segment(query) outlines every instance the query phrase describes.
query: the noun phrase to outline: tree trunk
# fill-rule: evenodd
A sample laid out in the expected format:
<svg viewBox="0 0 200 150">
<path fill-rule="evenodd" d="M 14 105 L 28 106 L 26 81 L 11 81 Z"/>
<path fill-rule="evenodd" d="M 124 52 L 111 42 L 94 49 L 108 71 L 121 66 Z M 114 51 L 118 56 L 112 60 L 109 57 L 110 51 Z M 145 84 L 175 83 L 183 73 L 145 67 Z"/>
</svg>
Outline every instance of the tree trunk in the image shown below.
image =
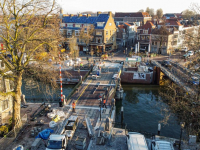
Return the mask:
<svg viewBox="0 0 200 150">
<path fill-rule="evenodd" d="M 22 78 L 22 72 L 18 72 L 20 73 L 17 73 L 17 77 L 15 79 L 15 91 L 14 91 L 15 93 L 13 99 L 13 114 L 12 123 L 12 127 L 20 127 L 22 125 L 21 120 L 20 112 L 21 102 L 21 94 Z"/>
</svg>

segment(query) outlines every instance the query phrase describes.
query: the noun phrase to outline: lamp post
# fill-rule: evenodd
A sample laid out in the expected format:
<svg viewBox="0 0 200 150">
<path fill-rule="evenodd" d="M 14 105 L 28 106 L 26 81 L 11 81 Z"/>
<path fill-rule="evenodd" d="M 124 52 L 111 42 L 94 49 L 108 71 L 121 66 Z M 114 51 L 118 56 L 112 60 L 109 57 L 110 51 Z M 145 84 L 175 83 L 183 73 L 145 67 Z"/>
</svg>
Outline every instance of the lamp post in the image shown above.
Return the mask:
<svg viewBox="0 0 200 150">
<path fill-rule="evenodd" d="M 180 123 L 181 127 L 180 139 L 179 146 L 179 150 L 181 149 L 181 144 L 182 132 L 183 128 L 184 130 L 185 122 L 182 122 Z"/>
</svg>

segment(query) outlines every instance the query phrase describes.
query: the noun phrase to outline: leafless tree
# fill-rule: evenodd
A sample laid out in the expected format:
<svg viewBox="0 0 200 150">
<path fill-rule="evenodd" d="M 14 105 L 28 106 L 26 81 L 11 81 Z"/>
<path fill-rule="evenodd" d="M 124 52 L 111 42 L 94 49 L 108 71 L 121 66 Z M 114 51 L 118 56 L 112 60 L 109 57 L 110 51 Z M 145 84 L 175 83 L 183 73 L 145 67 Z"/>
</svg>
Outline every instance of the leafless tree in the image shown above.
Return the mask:
<svg viewBox="0 0 200 150">
<path fill-rule="evenodd" d="M 161 19 L 163 15 L 163 11 L 160 7 L 160 9 L 157 9 L 156 14 L 158 17 L 158 19 Z"/>
<path fill-rule="evenodd" d="M 60 39 L 59 29 L 59 25 L 60 21 L 57 13 L 59 10 L 55 0 L 28 0 L 24 1 L 18 0 L 1 0 L 0 5 L 1 18 L 0 26 L 1 30 L 0 37 L 5 44 L 6 49 L 6 53 L 11 55 L 11 63 L 8 63 L 7 59 L 1 55 L 1 59 L 5 62 L 7 67 L 13 72 L 8 78 L 14 81 L 15 87 L 13 92 L 7 94 L 12 94 L 13 98 L 13 113 L 12 122 L 13 126 L 20 126 L 21 124 L 20 114 L 21 94 L 22 79 L 23 75 L 26 71 L 31 69 L 33 73 L 37 72 L 38 68 L 41 68 L 38 70 L 44 70 L 40 66 L 39 62 L 44 62 L 51 57 L 56 57 L 58 53 L 58 47 Z M 34 59 L 36 54 L 42 54 L 42 59 L 37 59 L 36 61 L 38 65 L 34 65 L 30 66 L 29 63 L 31 59 Z M 3 71 L 0 75 L 6 76 Z M 47 54 L 43 54 L 47 52 Z M 43 71 L 46 72 L 47 70 Z M 45 65 L 45 63 L 42 64 Z M 2 93 L 0 94 L 6 94 Z"/>
</svg>

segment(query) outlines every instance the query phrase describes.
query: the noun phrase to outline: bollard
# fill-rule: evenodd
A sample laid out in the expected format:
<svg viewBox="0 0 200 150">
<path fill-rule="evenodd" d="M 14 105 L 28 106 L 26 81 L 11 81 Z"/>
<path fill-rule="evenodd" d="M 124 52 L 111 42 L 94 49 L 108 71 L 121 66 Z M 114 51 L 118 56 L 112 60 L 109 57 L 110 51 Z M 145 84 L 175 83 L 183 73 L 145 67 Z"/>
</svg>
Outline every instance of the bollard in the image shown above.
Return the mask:
<svg viewBox="0 0 200 150">
<path fill-rule="evenodd" d="M 123 113 L 124 109 L 123 111 L 123 105 L 121 108 L 121 127 L 123 124 L 123 120 L 124 118 Z"/>
<path fill-rule="evenodd" d="M 158 135 L 160 136 L 161 124 L 159 122 L 158 127 Z"/>
<path fill-rule="evenodd" d="M 82 84 L 82 76 L 80 74 L 80 80 Z"/>
</svg>

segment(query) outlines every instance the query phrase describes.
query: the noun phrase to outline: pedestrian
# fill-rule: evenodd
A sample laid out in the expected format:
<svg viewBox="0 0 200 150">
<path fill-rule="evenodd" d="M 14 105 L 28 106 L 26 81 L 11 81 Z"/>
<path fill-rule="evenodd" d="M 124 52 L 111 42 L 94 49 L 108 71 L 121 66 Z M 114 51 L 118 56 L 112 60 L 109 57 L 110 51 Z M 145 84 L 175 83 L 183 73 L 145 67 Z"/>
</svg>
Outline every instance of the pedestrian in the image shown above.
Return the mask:
<svg viewBox="0 0 200 150">
<path fill-rule="evenodd" d="M 103 107 L 107 108 L 106 107 L 106 99 L 104 97 L 103 103 Z"/>
<path fill-rule="evenodd" d="M 72 104 L 73 111 L 71 112 L 75 112 L 76 103 L 74 101 Z"/>
</svg>

